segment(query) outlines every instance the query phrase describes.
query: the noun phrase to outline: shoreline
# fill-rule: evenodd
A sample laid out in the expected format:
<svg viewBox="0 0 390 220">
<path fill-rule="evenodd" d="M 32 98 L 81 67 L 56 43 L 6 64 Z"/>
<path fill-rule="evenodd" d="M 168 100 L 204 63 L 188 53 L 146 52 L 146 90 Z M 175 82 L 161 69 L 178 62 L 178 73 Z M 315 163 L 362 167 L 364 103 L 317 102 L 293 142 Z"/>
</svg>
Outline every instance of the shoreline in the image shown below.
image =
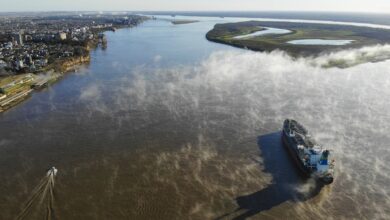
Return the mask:
<svg viewBox="0 0 390 220">
<path fill-rule="evenodd" d="M 208 41 L 228 45 L 239 48 L 247 49 L 260 52 L 271 52 L 277 50 L 283 51 L 295 58 L 302 57 L 317 57 L 324 54 L 350 49 L 356 49 L 370 46 L 386 44 L 390 42 L 389 38 L 381 37 L 389 34 L 390 30 L 382 29 L 374 29 L 367 27 L 343 26 L 338 26 L 331 24 L 303 24 L 283 22 L 262 22 L 254 20 L 251 21 L 216 24 L 205 36 Z M 333 44 L 290 44 L 289 42 L 297 40 L 306 40 L 311 39 L 330 41 L 336 41 L 347 40 L 352 43 L 339 45 Z M 238 38 L 238 37 L 256 33 L 260 27 L 268 27 L 290 31 L 287 33 L 277 33 L 254 36 L 246 38 Z"/>
<path fill-rule="evenodd" d="M 105 48 L 107 44 L 104 33 L 108 31 L 112 31 L 114 32 L 119 29 L 133 28 L 141 24 L 149 19 L 147 19 L 136 25 L 115 26 L 110 28 L 104 28 L 94 33 L 98 36 L 91 40 L 83 47 L 88 54 L 59 59 L 47 66 L 44 70 L 37 73 L 16 74 L 10 76 L 0 77 L 0 82 L 3 80 L 7 80 L 7 78 L 16 77 L 31 77 L 30 81 L 24 85 L 23 84 L 24 88 L 14 93 L 0 97 L 0 114 L 5 112 L 15 107 L 26 100 L 30 98 L 32 93 L 35 91 L 39 92 L 41 90 L 48 87 L 53 84 L 57 82 L 66 74 L 74 72 L 78 70 L 82 66 L 90 63 L 91 55 L 91 50 L 95 49 L 99 47 Z M 40 79 L 42 75 L 44 79 Z"/>
</svg>

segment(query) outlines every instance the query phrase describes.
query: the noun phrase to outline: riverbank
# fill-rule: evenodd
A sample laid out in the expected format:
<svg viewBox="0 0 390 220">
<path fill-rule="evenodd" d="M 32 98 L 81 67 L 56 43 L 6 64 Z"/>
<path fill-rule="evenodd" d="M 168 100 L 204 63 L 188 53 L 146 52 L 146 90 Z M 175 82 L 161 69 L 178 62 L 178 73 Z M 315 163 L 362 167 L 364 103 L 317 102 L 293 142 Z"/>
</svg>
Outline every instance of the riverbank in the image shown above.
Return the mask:
<svg viewBox="0 0 390 220">
<path fill-rule="evenodd" d="M 31 73 L 12 75 L 4 76 L 0 77 L 0 113 L 8 110 L 23 102 L 31 96 L 32 92 L 40 90 L 47 87 L 61 79 L 65 74 L 76 71 L 83 65 L 88 65 L 90 62 L 90 56 L 91 50 L 95 49 L 100 46 L 106 49 L 107 44 L 104 32 L 109 31 L 115 32 L 117 29 L 132 28 L 138 25 L 117 25 L 113 27 L 100 29 L 94 32 L 94 37 L 86 42 L 83 46 L 79 46 L 80 52 L 79 54 L 68 57 L 64 57 L 58 58 L 51 63 L 40 72 L 38 73 Z M 149 19 L 145 18 L 141 23 Z"/>
</svg>

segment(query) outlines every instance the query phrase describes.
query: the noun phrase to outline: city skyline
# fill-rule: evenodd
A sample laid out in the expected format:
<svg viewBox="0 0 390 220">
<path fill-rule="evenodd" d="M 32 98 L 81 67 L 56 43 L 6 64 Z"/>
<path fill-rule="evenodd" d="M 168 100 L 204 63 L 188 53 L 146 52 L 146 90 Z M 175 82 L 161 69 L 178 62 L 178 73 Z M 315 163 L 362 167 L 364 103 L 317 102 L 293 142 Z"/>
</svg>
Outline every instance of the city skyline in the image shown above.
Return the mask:
<svg viewBox="0 0 390 220">
<path fill-rule="evenodd" d="M 369 2 L 365 0 L 346 0 L 342 2 L 335 0 L 321 0 L 317 1 L 303 0 L 292 1 L 288 0 L 263 1 L 243 0 L 239 1 L 235 0 L 215 0 L 211 2 L 206 0 L 190 1 L 186 1 L 172 0 L 168 1 L 156 0 L 132 1 L 120 0 L 113 0 L 109 2 L 105 0 L 70 0 L 66 1 L 62 0 L 57 1 L 43 0 L 30 1 L 18 0 L 10 1 L 0 0 L 2 7 L 0 10 L 2 12 L 42 11 L 307 11 L 352 12 L 390 13 L 390 4 L 385 0 L 374 0 Z"/>
</svg>

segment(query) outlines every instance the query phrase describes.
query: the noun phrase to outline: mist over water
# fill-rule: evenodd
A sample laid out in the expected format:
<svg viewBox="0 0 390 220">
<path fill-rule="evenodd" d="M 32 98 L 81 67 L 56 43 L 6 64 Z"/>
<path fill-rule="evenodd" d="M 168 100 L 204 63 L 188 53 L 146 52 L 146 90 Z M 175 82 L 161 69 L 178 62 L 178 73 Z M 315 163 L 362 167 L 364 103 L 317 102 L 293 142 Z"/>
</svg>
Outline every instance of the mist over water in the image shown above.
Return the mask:
<svg viewBox="0 0 390 220">
<path fill-rule="evenodd" d="M 389 50 L 387 45 L 334 53 L 315 58 L 294 59 L 282 52 L 260 53 L 235 49 L 205 41 L 204 34 L 211 24 L 192 24 L 183 27 L 152 23 L 135 30 L 121 30 L 110 37 L 108 51 L 94 51 L 91 66 L 76 75 L 69 76 L 45 92 L 36 95 L 24 105 L 1 116 L 0 160 L 2 181 L 0 187 L 2 218 L 16 217 L 26 200 L 40 180 L 42 171 L 53 164 L 61 171 L 56 180 L 56 198 L 55 215 L 63 219 L 215 219 L 220 217 L 224 219 L 247 216 L 255 219 L 276 218 L 311 219 L 315 218 L 338 219 L 360 218 L 365 219 L 388 219 L 390 214 L 390 170 L 388 164 L 390 157 L 389 143 L 390 95 L 390 60 L 366 64 L 361 57 L 387 54 Z M 285 150 L 280 146 L 277 134 L 285 118 L 294 118 L 306 126 L 319 143 L 331 149 L 336 161 L 335 183 L 316 191 L 314 182 L 301 180 L 286 160 Z M 328 67 L 329 62 L 342 59 L 348 64 L 345 68 Z M 128 43 L 135 52 L 127 50 L 119 56 L 112 55 L 122 50 L 125 39 L 134 39 Z M 167 45 L 155 50 L 156 38 Z M 175 53 L 169 52 L 174 45 L 178 48 Z M 249 205 L 251 200 L 262 204 Z M 144 35 L 151 32 L 158 36 Z"/>
<path fill-rule="evenodd" d="M 389 157 L 389 150 L 387 144 L 390 140 L 388 133 L 390 127 L 388 121 L 390 104 L 387 98 L 390 94 L 389 62 L 369 63 L 345 69 L 333 68 L 325 69 L 311 64 L 322 58 L 295 60 L 281 52 L 267 54 L 251 52 L 231 52 L 222 51 L 214 53 L 199 66 L 162 69 L 152 71 L 144 70 L 131 80 L 119 79 L 124 85 L 116 91 L 119 95 L 107 105 L 94 95 L 89 107 L 109 117 L 117 118 L 117 111 L 125 111 L 131 106 L 139 111 L 149 112 L 158 109 L 171 117 L 171 120 L 182 122 L 206 136 L 219 137 L 210 133 L 223 133 L 221 138 L 228 139 L 230 144 L 213 146 L 212 142 L 199 141 L 198 147 L 186 146 L 173 153 L 163 153 L 157 157 L 157 166 L 171 163 L 169 170 L 180 169 L 180 160 L 187 160 L 187 153 L 194 154 L 196 164 L 191 165 L 190 172 L 200 171 L 207 162 L 216 158 L 218 154 L 215 148 L 225 151 L 230 147 L 232 152 L 238 150 L 234 143 L 250 139 L 261 134 L 280 130 L 280 124 L 286 118 L 294 118 L 302 122 L 310 129 L 321 144 L 332 149 L 337 161 L 336 181 L 331 192 L 326 197 L 326 201 L 319 209 L 308 202 L 307 206 L 303 205 L 304 213 L 308 208 L 317 214 L 330 215 L 349 217 L 357 216 L 369 218 L 379 218 L 387 216 L 389 204 L 389 189 L 386 183 L 390 181 L 386 164 Z M 224 165 L 219 162 L 213 166 L 227 166 L 239 158 L 224 157 L 229 161 Z M 234 174 L 225 171 L 226 167 L 220 175 L 235 178 Z M 84 97 L 97 85 L 91 85 L 80 97 Z M 242 164 L 236 172 L 243 175 L 246 171 Z M 198 181 L 203 184 L 196 173 L 191 181 Z M 341 208 L 346 205 L 350 206 L 347 213 Z M 210 190 L 212 184 L 203 186 L 205 190 Z M 224 178 L 214 176 L 214 182 Z M 245 178 L 240 184 L 250 182 Z M 368 202 L 376 205 L 367 206 Z M 246 166 L 252 167 L 249 162 Z"/>
</svg>

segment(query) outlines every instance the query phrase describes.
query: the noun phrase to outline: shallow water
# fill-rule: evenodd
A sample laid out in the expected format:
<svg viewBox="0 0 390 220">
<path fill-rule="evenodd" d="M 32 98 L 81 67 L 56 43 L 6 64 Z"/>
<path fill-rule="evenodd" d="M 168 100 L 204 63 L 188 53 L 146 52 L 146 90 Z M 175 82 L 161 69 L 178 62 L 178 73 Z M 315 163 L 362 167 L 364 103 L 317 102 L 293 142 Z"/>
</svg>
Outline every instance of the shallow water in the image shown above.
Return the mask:
<svg viewBox="0 0 390 220">
<path fill-rule="evenodd" d="M 265 27 L 265 30 L 256 31 L 256 32 L 249 34 L 232 37 L 235 39 L 242 39 L 255 37 L 259 36 L 270 35 L 278 35 L 291 33 L 291 31 L 290 30 L 282 29 L 275 28 Z"/>
<path fill-rule="evenodd" d="M 346 45 L 351 43 L 355 40 L 334 40 L 316 39 L 303 39 L 299 40 L 294 40 L 286 42 L 289 44 L 300 45 L 330 45 L 337 46 Z"/>
<path fill-rule="evenodd" d="M 390 96 L 389 61 L 361 65 L 345 69 L 322 69 L 321 64 L 343 57 L 361 60 L 360 54 L 381 54 L 390 48 L 380 46 L 360 51 L 347 51 L 315 58 L 294 59 L 281 52 L 257 53 L 209 42 L 203 36 L 217 21 L 204 20 L 199 23 L 176 25 L 161 21 L 152 21 L 133 29 L 125 29 L 107 33 L 108 49 L 92 51 L 91 64 L 76 73 L 67 75 L 63 80 L 0 116 L 0 219 L 12 219 L 21 213 L 48 168 L 54 166 L 59 170 L 56 176 L 51 216 L 62 219 L 216 219 L 246 218 L 263 219 L 287 218 L 292 219 L 334 218 L 388 219 L 390 211 L 389 165 L 389 103 L 386 98 Z M 337 161 L 336 179 L 332 185 L 322 188 L 301 178 L 280 142 L 280 131 L 283 120 L 289 116 L 303 123 L 320 143 L 332 149 Z M 28 211 L 28 219 L 41 219 L 46 213 L 46 206 L 42 205 Z"/>
</svg>

